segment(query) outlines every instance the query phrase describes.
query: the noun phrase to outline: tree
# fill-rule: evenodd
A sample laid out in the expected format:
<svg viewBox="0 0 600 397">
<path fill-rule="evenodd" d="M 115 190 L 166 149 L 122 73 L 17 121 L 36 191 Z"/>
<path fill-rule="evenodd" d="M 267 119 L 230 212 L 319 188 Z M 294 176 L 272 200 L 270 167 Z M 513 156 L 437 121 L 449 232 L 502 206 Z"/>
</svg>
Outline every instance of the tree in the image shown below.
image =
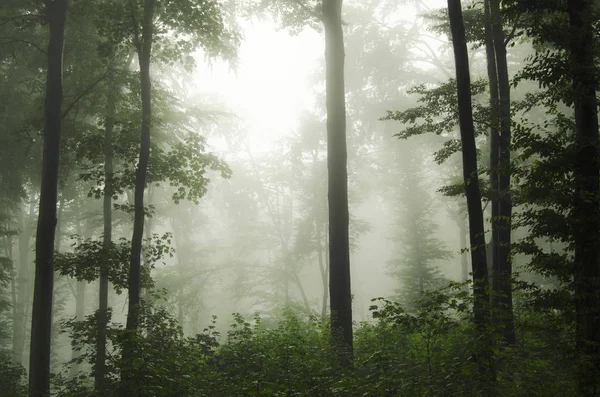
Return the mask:
<svg viewBox="0 0 600 397">
<path fill-rule="evenodd" d="M 207 51 L 208 56 L 224 55 L 232 58 L 235 45 L 235 38 L 226 28 L 219 4 L 215 1 L 174 3 L 154 0 L 144 0 L 141 10 L 133 3 L 129 3 L 125 10 L 131 24 L 132 42 L 137 53 L 140 70 L 140 83 L 142 108 L 140 148 L 138 162 L 135 175 L 134 206 L 134 219 L 128 285 L 128 309 L 126 331 L 123 347 L 122 368 L 122 392 L 124 396 L 134 395 L 138 392 L 132 381 L 131 372 L 133 365 L 135 346 L 135 337 L 139 321 L 141 285 L 141 259 L 145 212 L 144 201 L 144 194 L 147 182 L 147 173 L 150 155 L 152 116 L 152 102 L 150 69 L 154 41 L 164 51 L 174 57 L 173 61 L 183 58 L 200 45 Z M 177 40 L 173 49 L 163 37 L 168 29 L 156 29 L 155 18 L 159 20 L 161 27 L 167 27 L 189 36 L 189 40 Z"/>
<path fill-rule="evenodd" d="M 600 161 L 598 150 L 600 142 L 599 137 L 596 90 L 593 16 L 595 12 L 593 2 L 584 0 L 568 0 L 568 7 L 570 43 L 570 68 L 572 75 L 572 87 L 574 96 L 576 137 L 575 142 L 574 173 L 575 191 L 573 199 L 573 214 L 575 218 L 574 237 L 575 252 L 574 261 L 574 289 L 576 316 L 576 349 L 579 355 L 578 366 L 578 391 L 580 396 L 597 396 L 600 383 L 600 289 L 598 285 L 600 278 Z"/>
<path fill-rule="evenodd" d="M 423 154 L 418 149 L 426 146 L 419 142 L 407 142 L 403 145 L 405 150 L 395 155 L 399 173 L 396 183 L 399 188 L 399 194 L 393 196 L 396 202 L 395 215 L 396 221 L 394 237 L 395 244 L 398 248 L 398 252 L 389 263 L 390 273 L 401 282 L 397 290 L 403 304 L 412 308 L 422 298 L 424 293 L 441 287 L 445 281 L 435 261 L 450 259 L 450 253 L 442 242 L 435 235 L 439 227 L 432 219 L 435 208 L 434 200 L 427 191 L 427 178 L 424 168 Z"/>
<path fill-rule="evenodd" d="M 32 313 L 29 384 L 30 397 L 42 397 L 49 396 L 50 378 L 50 353 L 52 318 L 53 280 L 53 258 L 55 231 L 57 219 L 56 213 L 60 141 L 62 118 L 62 87 L 64 31 L 67 12 L 67 0 L 45 0 L 45 13 L 49 30 L 45 109 L 44 142 L 39 212 L 36 239 L 36 258 L 34 296 Z"/>
<path fill-rule="evenodd" d="M 327 140 L 329 235 L 329 254 L 330 262 L 329 283 L 331 322 L 331 337 L 338 347 L 340 364 L 344 366 L 352 362 L 353 347 L 351 282 L 350 277 L 350 261 L 347 157 L 346 128 L 346 108 L 344 66 L 345 58 L 342 13 L 342 0 L 322 0 L 320 4 L 312 1 L 265 1 L 263 7 L 270 8 L 286 27 L 295 32 L 308 25 L 318 30 L 318 22 L 322 23 L 325 33 Z"/>
<path fill-rule="evenodd" d="M 329 281 L 332 336 L 338 345 L 340 362 L 347 365 L 352 361 L 353 350 L 352 323 L 352 308 L 349 247 L 349 220 L 347 174 L 346 123 L 344 76 L 344 60 L 345 56 L 342 23 L 342 0 L 323 0 L 322 6 L 326 45 L 326 79 L 327 135 L 328 187 L 329 219 L 329 241 L 330 275 Z"/>
<path fill-rule="evenodd" d="M 471 257 L 473 272 L 473 305 L 475 325 L 479 333 L 485 339 L 479 363 L 484 375 L 483 381 L 487 383 L 487 378 L 492 372 L 490 366 L 492 365 L 487 344 L 490 338 L 485 337 L 488 333 L 489 311 L 489 295 L 487 291 L 488 276 L 485 246 L 483 216 L 477 164 L 477 158 L 471 99 L 471 89 L 469 63 L 461 5 L 460 0 L 448 0 L 448 9 L 456 69 L 456 81 L 463 166 L 463 174 L 467 203 Z"/>
<path fill-rule="evenodd" d="M 510 84 L 508 72 L 506 45 L 499 0 L 487 0 L 486 4 L 489 9 L 492 37 L 497 75 L 497 100 L 493 97 L 496 90 L 490 81 L 490 90 L 492 111 L 499 122 L 499 136 L 497 131 L 495 145 L 490 145 L 491 152 L 497 150 L 497 154 L 490 156 L 498 163 L 492 163 L 491 178 L 497 179 L 497 195 L 491 199 L 497 201 L 497 205 L 493 205 L 492 211 L 497 213 L 497 218 L 492 213 L 492 224 L 496 230 L 496 244 L 493 248 L 495 253 L 493 264 L 493 289 L 494 315 L 500 320 L 500 326 L 505 343 L 510 344 L 516 343 L 516 337 L 514 327 L 512 293 L 511 222 L 512 216 L 510 148 L 511 138 L 511 113 Z M 494 127 L 495 121 L 493 117 L 491 121 Z M 486 47 L 488 41 L 486 36 Z"/>
<path fill-rule="evenodd" d="M 143 17 L 141 25 L 141 36 L 138 32 L 139 26 L 134 22 L 134 45 L 137 52 L 140 69 L 140 76 L 142 111 L 140 151 L 136 172 L 134 196 L 134 219 L 128 282 L 128 307 L 126 328 L 127 334 L 123 346 L 122 359 L 123 363 L 122 374 L 122 387 L 121 392 L 123 397 L 136 395 L 138 392 L 132 383 L 131 370 L 135 352 L 135 339 L 139 321 L 141 285 L 141 255 L 145 213 L 144 200 L 144 193 L 146 185 L 146 177 L 150 152 L 150 135 L 152 111 L 151 106 L 151 91 L 150 66 L 154 24 L 155 0 L 144 0 L 143 7 Z M 136 21 L 136 11 L 131 4 L 131 17 Z"/>
</svg>

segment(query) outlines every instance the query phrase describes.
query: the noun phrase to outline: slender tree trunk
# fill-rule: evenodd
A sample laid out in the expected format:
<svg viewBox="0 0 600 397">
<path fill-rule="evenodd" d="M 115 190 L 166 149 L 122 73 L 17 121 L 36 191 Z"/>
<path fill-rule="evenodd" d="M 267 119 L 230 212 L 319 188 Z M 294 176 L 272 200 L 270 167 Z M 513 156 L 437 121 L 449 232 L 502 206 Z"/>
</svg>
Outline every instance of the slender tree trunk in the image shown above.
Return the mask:
<svg viewBox="0 0 600 397">
<path fill-rule="evenodd" d="M 115 112 L 115 105 L 116 97 L 114 93 L 116 87 L 112 83 L 107 96 L 104 144 L 104 165 L 105 183 L 103 195 L 103 247 L 105 258 L 104 262 L 100 270 L 99 281 L 99 303 L 97 315 L 97 336 L 95 371 L 95 388 L 99 396 L 104 396 L 106 391 L 105 379 L 106 345 L 106 332 L 108 320 L 109 267 L 112 244 L 112 207 L 113 185 L 113 135 Z"/>
<path fill-rule="evenodd" d="M 512 290 L 511 226 L 512 210 L 512 201 L 510 187 L 511 176 L 510 147 L 511 138 L 510 89 L 510 84 L 508 72 L 507 56 L 499 0 L 488 0 L 491 14 L 493 39 L 498 77 L 498 111 L 500 130 L 500 134 L 498 142 L 498 186 L 497 259 L 493 264 L 494 273 L 493 278 L 494 311 L 499 321 L 503 337 L 505 343 L 511 345 L 516 343 L 514 324 Z"/>
<path fill-rule="evenodd" d="M 483 390 L 488 389 L 488 382 L 493 371 L 488 333 L 489 313 L 489 297 L 487 292 L 488 278 L 486 254 L 485 250 L 484 223 L 477 167 L 477 158 L 471 100 L 469 62 L 460 0 L 448 0 L 448 9 L 456 67 L 456 75 L 463 167 L 463 172 L 468 210 L 471 257 L 473 272 L 474 303 L 473 304 L 475 324 L 484 342 L 480 352 L 476 355 L 483 376 L 481 385 Z"/>
<path fill-rule="evenodd" d="M 345 55 L 341 13 L 342 9 L 342 0 L 323 0 L 322 5 L 326 42 L 326 87 L 327 133 L 328 189 L 329 217 L 330 273 L 329 283 L 330 295 L 331 327 L 332 337 L 338 348 L 339 361 L 344 366 L 351 365 L 353 354 L 352 306 L 349 246 L 349 225 L 346 126 L 345 86 L 344 77 L 344 61 Z"/>
<path fill-rule="evenodd" d="M 78 281 L 76 284 L 75 309 L 75 316 L 77 321 L 83 321 L 85 313 L 85 299 L 86 281 Z M 72 364 L 69 375 L 72 379 L 80 372 L 81 366 L 78 364 Z M 71 353 L 71 361 L 75 360 L 80 356 L 80 352 L 73 349 Z"/>
<path fill-rule="evenodd" d="M 598 284 L 600 280 L 600 205 L 599 201 L 600 183 L 599 177 L 600 173 L 598 149 L 599 145 L 599 136 L 596 93 L 594 49 L 594 32 L 592 22 L 592 0 L 568 0 L 568 7 L 570 33 L 571 67 L 575 99 L 576 151 L 574 168 L 575 192 L 573 205 L 575 252 L 574 281 L 576 314 L 576 347 L 578 354 L 578 392 L 580 396 L 598 396 L 600 392 L 600 297 Z"/>
<path fill-rule="evenodd" d="M 142 30 L 142 37 L 137 39 L 137 47 L 140 69 L 142 112 L 141 141 L 139 159 L 136 174 L 134 200 L 134 219 L 130 265 L 128 280 L 128 310 L 126 326 L 126 335 L 123 346 L 122 359 L 122 385 L 121 396 L 126 397 L 136 396 L 139 391 L 133 384 L 132 368 L 135 352 L 135 339 L 139 324 L 141 281 L 141 255 L 144 226 L 144 195 L 150 151 L 151 129 L 151 85 L 150 72 L 151 52 L 153 36 L 153 21 L 155 0 L 144 0 Z"/>
<path fill-rule="evenodd" d="M 467 237 L 466 223 L 466 219 L 458 219 L 459 224 L 460 242 L 460 246 L 461 250 L 468 249 L 466 235 Z M 468 262 L 467 253 L 466 251 L 461 253 L 461 274 L 462 276 L 461 281 L 464 282 L 469 279 L 469 267 Z"/>
<path fill-rule="evenodd" d="M 491 263 L 488 263 L 488 269 L 492 269 L 491 277 L 493 282 L 495 275 L 494 267 L 498 265 L 499 232 L 498 234 L 499 222 L 498 182 L 499 153 L 499 104 L 498 81 L 496 58 L 494 47 L 494 38 L 492 28 L 492 21 L 490 9 L 490 0 L 484 0 L 485 27 L 485 43 L 488 83 L 490 95 L 490 118 L 489 145 L 489 169 L 491 200 L 491 255 L 487 256 Z"/>
<path fill-rule="evenodd" d="M 85 313 L 85 292 L 87 283 L 84 281 L 77 281 L 74 296 L 75 294 L 75 316 L 77 321 L 83 321 Z M 77 233 L 79 240 L 79 242 L 84 241 L 88 238 L 87 234 L 89 227 L 82 231 L 82 221 L 77 221 Z M 72 363 L 69 373 L 69 377 L 72 379 L 78 375 L 81 369 L 80 363 Z M 77 359 L 82 353 L 72 348 L 71 353 L 71 362 Z M 77 213 L 81 213 L 80 207 L 76 205 L 75 212 Z"/>
<path fill-rule="evenodd" d="M 17 289 L 16 306 L 14 311 L 15 315 L 13 323 L 13 344 L 12 349 L 14 363 L 23 364 L 23 354 L 25 342 L 25 333 L 27 321 L 26 310 L 28 298 L 30 291 L 29 283 L 30 273 L 29 253 L 30 249 L 30 243 L 32 232 L 32 220 L 35 209 L 35 198 L 30 199 L 29 210 L 26 214 L 22 209 L 19 221 L 19 236 L 18 240 L 19 260 L 19 268 L 17 278 Z M 31 195 L 35 196 L 33 191 Z"/>
<path fill-rule="evenodd" d="M 53 275 L 53 256 L 57 208 L 57 193 L 60 143 L 62 118 L 62 82 L 64 31 L 67 9 L 67 0 L 46 1 L 46 16 L 49 28 L 49 41 L 47 53 L 48 63 L 46 86 L 44 138 L 39 211 L 36 239 L 36 258 L 34 292 L 32 315 L 29 375 L 29 389 L 30 397 L 49 397 L 50 377 L 50 354 L 52 319 Z"/>
<path fill-rule="evenodd" d="M 322 294 L 321 317 L 323 319 L 325 319 L 327 312 L 327 308 L 329 295 L 328 282 L 328 275 L 326 265 L 323 257 L 323 253 L 321 228 L 322 226 L 319 219 L 319 217 L 317 214 L 315 221 L 316 234 L 317 250 L 318 261 L 322 282 L 323 290 Z"/>
</svg>

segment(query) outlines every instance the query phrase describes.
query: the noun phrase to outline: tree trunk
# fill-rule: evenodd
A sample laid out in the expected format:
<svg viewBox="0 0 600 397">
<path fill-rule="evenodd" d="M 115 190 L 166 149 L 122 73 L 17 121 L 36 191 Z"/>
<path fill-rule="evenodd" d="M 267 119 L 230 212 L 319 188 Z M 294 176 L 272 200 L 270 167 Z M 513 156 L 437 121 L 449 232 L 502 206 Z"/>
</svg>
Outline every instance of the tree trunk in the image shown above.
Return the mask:
<svg viewBox="0 0 600 397">
<path fill-rule="evenodd" d="M 490 8 L 490 0 L 484 0 L 485 26 L 485 43 L 488 83 L 490 95 L 490 120 L 489 143 L 489 168 L 491 203 L 491 255 L 488 255 L 488 269 L 493 269 L 498 263 L 498 257 L 499 237 L 498 232 L 499 222 L 498 183 L 499 149 L 499 104 L 498 81 L 496 58 L 494 47 L 494 38 L 492 28 L 492 22 Z M 494 271 L 490 277 L 494 280 Z"/>
<path fill-rule="evenodd" d="M 150 151 L 151 127 L 151 90 L 150 67 L 153 32 L 153 19 L 155 0 L 144 0 L 143 12 L 142 33 L 141 41 L 137 38 L 136 43 L 140 68 L 140 73 L 142 112 L 141 139 L 139 159 L 136 174 L 134 200 L 134 219 L 130 265 L 128 280 L 128 310 L 126 326 L 126 334 L 123 346 L 122 359 L 122 397 L 128 397 L 138 395 L 138 390 L 134 385 L 131 371 L 135 352 L 135 339 L 138 328 L 139 322 L 141 283 L 141 255 L 144 225 L 144 195 Z"/>
<path fill-rule="evenodd" d="M 497 245 L 495 259 L 493 266 L 493 279 L 494 313 L 499 322 L 505 344 L 512 345 L 516 343 L 516 338 L 514 326 L 512 291 L 511 225 L 512 211 L 512 201 L 510 187 L 511 174 L 510 163 L 511 122 L 510 105 L 510 84 L 508 72 L 507 57 L 499 0 L 488 0 L 491 14 L 493 39 L 497 70 L 498 94 L 499 94 L 498 111 L 500 130 L 500 135 L 498 141 L 497 185 L 498 189 L 497 222 Z"/>
<path fill-rule="evenodd" d="M 477 167 L 477 158 L 471 100 L 469 62 L 460 0 L 448 0 L 448 9 L 456 67 L 456 77 L 463 166 L 463 171 L 468 211 L 470 244 L 473 275 L 474 301 L 473 305 L 475 324 L 484 342 L 478 355 L 478 362 L 483 374 L 483 388 L 487 389 L 486 385 L 490 375 L 492 362 L 490 357 L 488 332 L 489 312 L 489 297 L 487 291 L 488 279 L 484 232 L 484 223 Z"/>
<path fill-rule="evenodd" d="M 329 295 L 328 284 L 328 274 L 325 261 L 323 257 L 322 236 L 321 230 L 322 226 L 319 219 L 318 213 L 315 218 L 316 239 L 317 245 L 317 252 L 319 268 L 321 276 L 323 290 L 322 294 L 321 317 L 323 319 L 325 319 L 327 312 L 327 308 Z"/>
<path fill-rule="evenodd" d="M 85 313 L 85 299 L 86 281 L 78 281 L 76 284 L 75 309 L 75 315 L 77 321 L 83 321 Z M 72 364 L 69 375 L 72 379 L 79 373 L 80 369 L 80 364 Z M 71 353 L 71 361 L 75 360 L 80 356 L 80 352 L 73 349 Z"/>
<path fill-rule="evenodd" d="M 53 277 L 53 257 L 55 230 L 57 219 L 57 194 L 60 142 L 62 118 L 62 81 L 64 30 L 66 20 L 67 0 L 46 1 L 46 17 L 49 28 L 49 41 L 47 53 L 48 64 L 46 86 L 44 137 L 40 197 L 36 241 L 36 258 L 34 292 L 32 315 L 30 356 L 29 389 L 30 397 L 49 397 L 50 377 L 50 356 L 52 317 Z"/>
<path fill-rule="evenodd" d="M 345 56 L 341 12 L 343 0 L 323 0 L 322 5 L 326 42 L 326 87 L 327 133 L 328 189 L 329 220 L 330 270 L 329 287 L 330 293 L 331 328 L 332 337 L 336 344 L 340 363 L 345 366 L 351 365 L 353 354 L 352 307 L 349 247 L 349 221 L 347 175 L 346 122 L 344 63 Z"/>
<path fill-rule="evenodd" d="M 468 263 L 467 252 L 463 252 L 462 250 L 468 249 L 466 235 L 467 235 L 466 224 L 466 219 L 461 218 L 458 219 L 459 227 L 460 238 L 461 258 L 461 281 L 466 282 L 469 278 L 469 268 Z"/>
<path fill-rule="evenodd" d="M 23 364 L 23 354 L 25 342 L 27 320 L 26 311 L 28 304 L 30 292 L 30 285 L 29 281 L 30 273 L 30 264 L 29 260 L 30 242 L 32 234 L 32 220 L 35 209 L 35 198 L 32 197 L 29 207 L 29 212 L 25 213 L 22 210 L 19 221 L 19 236 L 18 240 L 19 258 L 19 268 L 17 278 L 17 294 L 16 301 L 17 305 L 14 312 L 13 331 L 13 343 L 12 350 L 14 363 Z M 36 196 L 33 192 L 31 196 Z"/>
<path fill-rule="evenodd" d="M 600 172 L 598 153 L 599 139 L 594 61 L 594 35 L 592 21 L 592 3 L 588 0 L 568 0 L 568 7 L 570 33 L 571 67 L 575 99 L 576 149 L 574 168 L 575 190 L 573 205 L 575 252 L 574 281 L 576 313 L 576 347 L 578 354 L 578 391 L 580 396 L 597 396 L 600 391 L 600 298 L 598 288 L 600 277 L 599 257 L 600 253 L 600 205 L 599 200 L 600 182 L 599 178 Z"/>
<path fill-rule="evenodd" d="M 95 389 L 100 397 L 105 395 L 105 383 L 106 341 L 106 330 L 108 321 L 109 265 L 110 251 L 112 247 L 112 207 L 113 185 L 113 135 L 115 112 L 115 102 L 116 98 L 114 94 L 115 86 L 111 84 L 108 91 L 107 100 L 104 142 L 104 165 L 105 183 L 103 195 L 103 248 L 105 257 L 105 261 L 100 270 L 99 281 L 99 303 L 97 315 L 97 336 L 95 371 Z"/>
</svg>

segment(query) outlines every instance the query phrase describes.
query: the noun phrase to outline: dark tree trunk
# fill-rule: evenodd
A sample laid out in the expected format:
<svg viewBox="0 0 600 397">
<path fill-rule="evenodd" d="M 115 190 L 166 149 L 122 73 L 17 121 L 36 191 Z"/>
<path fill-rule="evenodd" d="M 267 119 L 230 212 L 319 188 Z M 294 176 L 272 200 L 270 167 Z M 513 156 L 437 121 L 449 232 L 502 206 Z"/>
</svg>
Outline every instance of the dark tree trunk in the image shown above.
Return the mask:
<svg viewBox="0 0 600 397">
<path fill-rule="evenodd" d="M 477 167 L 477 158 L 471 100 L 469 62 L 460 0 L 448 0 L 448 9 L 456 67 L 456 75 L 463 168 L 463 172 L 468 212 L 470 245 L 473 276 L 474 301 L 473 305 L 475 324 L 481 337 L 484 342 L 477 357 L 480 368 L 484 376 L 482 386 L 487 389 L 486 385 L 492 373 L 488 332 L 489 314 L 489 298 L 487 290 L 488 278 L 484 231 L 484 223 Z"/>
<path fill-rule="evenodd" d="M 97 315 L 98 322 L 97 325 L 97 338 L 95 372 L 95 388 L 100 396 L 105 395 L 105 373 L 106 351 L 106 331 L 108 320 L 108 302 L 109 282 L 108 278 L 109 272 L 109 259 L 112 242 L 112 207 L 113 185 L 113 135 L 115 111 L 115 102 L 116 98 L 114 94 L 115 86 L 111 85 L 107 98 L 104 144 L 104 166 L 105 182 L 103 200 L 103 248 L 105 257 L 105 261 L 100 270 L 99 281 L 99 303 Z"/>
<path fill-rule="evenodd" d="M 496 55 L 494 49 L 494 38 L 492 28 L 492 22 L 490 8 L 490 0 L 484 0 L 485 26 L 485 43 L 488 83 L 490 98 L 490 118 L 489 145 L 489 168 L 491 203 L 491 236 L 490 247 L 491 255 L 488 255 L 488 268 L 493 269 L 498 263 L 498 250 L 499 244 L 498 240 L 499 214 L 498 191 L 499 140 L 499 104 L 498 81 L 496 59 Z M 493 281 L 494 274 L 492 272 L 491 277 Z"/>
<path fill-rule="evenodd" d="M 574 169 L 575 193 L 573 202 L 575 253 L 574 279 L 576 314 L 576 347 L 579 359 L 578 372 L 578 391 L 580 396 L 598 396 L 600 392 L 600 301 L 598 286 L 600 279 L 600 205 L 599 200 L 600 182 L 599 178 L 600 172 L 598 153 L 599 139 L 594 61 L 594 33 L 592 23 L 592 2 L 584 0 L 568 0 L 568 8 L 570 31 L 571 67 L 575 105 L 576 133 L 576 149 Z"/>
<path fill-rule="evenodd" d="M 498 102 L 498 111 L 500 130 L 500 134 L 498 142 L 498 199 L 497 238 L 497 259 L 493 264 L 494 273 L 493 280 L 494 312 L 499 322 L 505 344 L 512 345 L 516 343 L 516 338 L 514 326 L 512 291 L 511 225 L 512 211 L 512 201 L 510 187 L 511 176 L 510 157 L 511 128 L 510 99 L 510 84 L 508 72 L 507 56 L 499 0 L 489 0 L 489 4 L 492 22 L 492 28 L 494 48 L 496 59 L 499 101 Z"/>
<path fill-rule="evenodd" d="M 134 199 L 134 219 L 130 265 L 128 280 L 128 310 L 126 326 L 126 334 L 123 346 L 122 359 L 122 397 L 128 397 L 137 395 L 138 391 L 134 384 L 131 371 L 135 353 L 135 339 L 139 323 L 141 284 L 141 255 L 144 226 L 145 211 L 144 206 L 144 195 L 150 151 L 151 127 L 151 85 L 150 72 L 151 52 L 153 36 L 153 20 L 155 0 L 144 0 L 142 30 L 142 38 L 137 37 L 136 44 L 138 54 L 140 70 L 142 113 L 141 138 L 139 160 L 136 172 Z"/>
<path fill-rule="evenodd" d="M 57 192 L 62 115 L 61 111 L 62 97 L 62 81 L 64 30 L 66 20 L 67 0 L 46 1 L 46 16 L 49 28 L 49 41 L 47 53 L 48 64 L 46 86 L 44 138 L 40 196 L 36 241 L 36 260 L 31 332 L 29 386 L 30 397 L 49 397 L 50 377 L 50 354 L 52 321 L 53 275 L 53 256 L 56 222 L 57 224 Z"/>
<path fill-rule="evenodd" d="M 349 222 L 347 174 L 346 117 L 344 71 L 344 61 L 345 55 L 341 13 L 343 0 L 323 0 L 322 5 L 326 42 L 326 88 L 327 134 L 328 186 L 329 220 L 330 269 L 329 287 L 330 293 L 331 328 L 332 336 L 338 348 L 339 359 L 342 365 L 351 365 L 353 355 L 352 305 L 349 249 Z"/>
</svg>

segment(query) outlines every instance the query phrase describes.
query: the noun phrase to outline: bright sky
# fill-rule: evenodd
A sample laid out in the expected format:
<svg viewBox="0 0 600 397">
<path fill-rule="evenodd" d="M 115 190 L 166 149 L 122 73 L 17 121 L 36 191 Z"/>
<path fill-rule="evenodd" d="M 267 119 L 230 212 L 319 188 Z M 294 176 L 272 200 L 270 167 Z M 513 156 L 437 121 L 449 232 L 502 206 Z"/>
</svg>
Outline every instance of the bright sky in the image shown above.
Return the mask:
<svg viewBox="0 0 600 397">
<path fill-rule="evenodd" d="M 232 112 L 243 118 L 252 142 L 252 150 L 258 152 L 267 151 L 278 137 L 288 134 L 295 128 L 299 114 L 304 110 L 312 107 L 313 99 L 313 89 L 309 81 L 312 74 L 324 55 L 324 43 L 320 33 L 308 30 L 297 36 L 290 37 L 286 31 L 276 31 L 273 22 L 266 20 L 258 22 L 247 23 L 245 27 L 245 38 L 239 51 L 239 63 L 237 71 L 232 71 L 224 63 L 217 63 L 211 67 L 207 67 L 203 59 L 198 59 L 199 68 L 195 72 L 195 84 L 198 91 L 222 99 Z"/>
</svg>

